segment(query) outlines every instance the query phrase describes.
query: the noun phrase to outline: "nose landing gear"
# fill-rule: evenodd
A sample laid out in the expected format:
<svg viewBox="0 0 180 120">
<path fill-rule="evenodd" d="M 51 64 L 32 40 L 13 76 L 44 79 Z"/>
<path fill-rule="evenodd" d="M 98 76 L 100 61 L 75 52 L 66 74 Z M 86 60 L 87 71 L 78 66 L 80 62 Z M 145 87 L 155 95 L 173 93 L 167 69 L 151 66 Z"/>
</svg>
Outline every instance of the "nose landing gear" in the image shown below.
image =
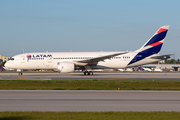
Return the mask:
<svg viewBox="0 0 180 120">
<path fill-rule="evenodd" d="M 19 76 L 22 76 L 24 74 L 21 72 L 19 72 Z"/>
</svg>

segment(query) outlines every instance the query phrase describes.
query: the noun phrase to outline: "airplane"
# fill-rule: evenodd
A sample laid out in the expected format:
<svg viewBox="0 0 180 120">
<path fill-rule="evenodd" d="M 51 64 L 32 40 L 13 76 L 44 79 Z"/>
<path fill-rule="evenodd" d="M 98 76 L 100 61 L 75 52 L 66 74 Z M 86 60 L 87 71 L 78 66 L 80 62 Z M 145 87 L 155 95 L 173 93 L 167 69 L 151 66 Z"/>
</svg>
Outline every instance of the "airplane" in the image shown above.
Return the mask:
<svg viewBox="0 0 180 120">
<path fill-rule="evenodd" d="M 0 65 L 0 71 L 4 71 L 6 69 Z"/>
<path fill-rule="evenodd" d="M 164 70 L 157 68 L 156 68 L 152 71 L 157 72 L 162 72 Z"/>
<path fill-rule="evenodd" d="M 144 71 L 151 72 L 152 72 L 152 69 L 140 66 L 139 65 L 138 70 Z"/>
<path fill-rule="evenodd" d="M 114 69 L 112 70 L 117 71 L 124 72 L 124 69 Z"/>
<path fill-rule="evenodd" d="M 93 70 L 96 69 L 114 69 L 129 68 L 147 64 L 156 62 L 161 60 L 171 58 L 169 57 L 173 54 L 161 55 L 159 53 L 163 44 L 165 37 L 169 28 L 169 25 L 165 25 L 167 26 L 162 26 L 141 48 L 135 51 L 131 52 L 126 51 L 120 52 L 43 52 L 29 53 L 25 53 L 13 56 L 11 59 L 6 62 L 5 67 L 13 69 L 17 69 L 21 71 L 18 75 L 22 75 L 22 70 L 26 69 L 32 69 L 36 70 L 45 69 L 49 69 L 60 72 L 61 73 L 66 73 L 73 72 L 76 70 L 84 70 L 84 75 L 93 75 Z"/>
</svg>

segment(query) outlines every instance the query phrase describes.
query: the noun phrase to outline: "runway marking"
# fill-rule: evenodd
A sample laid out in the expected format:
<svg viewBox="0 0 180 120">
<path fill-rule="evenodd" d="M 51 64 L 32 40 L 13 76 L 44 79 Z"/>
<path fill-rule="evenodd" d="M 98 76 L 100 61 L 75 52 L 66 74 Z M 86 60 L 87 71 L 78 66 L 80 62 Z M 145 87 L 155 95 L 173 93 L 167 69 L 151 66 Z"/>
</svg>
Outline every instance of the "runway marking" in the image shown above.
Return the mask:
<svg viewBox="0 0 180 120">
<path fill-rule="evenodd" d="M 0 101 L 60 101 L 58 102 L 63 101 L 135 101 L 133 102 L 138 101 L 176 101 L 180 102 L 180 99 L 0 99 Z"/>
<path fill-rule="evenodd" d="M 108 78 L 111 79 L 131 79 L 129 78 Z"/>
<path fill-rule="evenodd" d="M 15 77 L 16 79 L 27 80 L 27 78 L 25 78 Z"/>
</svg>

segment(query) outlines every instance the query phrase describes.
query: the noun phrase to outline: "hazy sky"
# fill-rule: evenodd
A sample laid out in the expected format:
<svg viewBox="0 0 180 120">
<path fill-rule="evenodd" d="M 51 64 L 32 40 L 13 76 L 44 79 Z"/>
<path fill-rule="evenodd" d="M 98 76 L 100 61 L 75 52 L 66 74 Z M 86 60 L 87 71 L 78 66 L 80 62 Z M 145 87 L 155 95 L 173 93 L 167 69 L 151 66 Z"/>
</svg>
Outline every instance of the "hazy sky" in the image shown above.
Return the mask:
<svg viewBox="0 0 180 120">
<path fill-rule="evenodd" d="M 170 27 L 162 49 L 161 54 L 175 53 L 175 59 L 180 58 L 180 39 L 180 0 L 151 0 L 147 1 L 143 0 L 0 0 L 0 39 L 1 43 L 0 50 L 0 54 L 7 56 L 12 56 L 21 53 L 22 49 L 26 52 L 46 52 L 44 51 L 55 52 L 84 51 L 127 51 L 125 50 L 133 51 L 140 48 L 162 25 L 170 25 Z"/>
</svg>

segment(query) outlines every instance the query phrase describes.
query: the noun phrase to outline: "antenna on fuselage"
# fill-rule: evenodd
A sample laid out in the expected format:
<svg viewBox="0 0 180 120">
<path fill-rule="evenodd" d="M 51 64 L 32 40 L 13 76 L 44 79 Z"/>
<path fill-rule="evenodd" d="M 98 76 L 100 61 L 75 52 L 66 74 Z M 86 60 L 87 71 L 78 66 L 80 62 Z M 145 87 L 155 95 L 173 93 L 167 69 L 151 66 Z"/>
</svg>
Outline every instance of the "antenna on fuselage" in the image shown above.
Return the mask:
<svg viewBox="0 0 180 120">
<path fill-rule="evenodd" d="M 24 49 L 22 49 L 21 54 L 25 53 L 24 52 Z"/>
</svg>

